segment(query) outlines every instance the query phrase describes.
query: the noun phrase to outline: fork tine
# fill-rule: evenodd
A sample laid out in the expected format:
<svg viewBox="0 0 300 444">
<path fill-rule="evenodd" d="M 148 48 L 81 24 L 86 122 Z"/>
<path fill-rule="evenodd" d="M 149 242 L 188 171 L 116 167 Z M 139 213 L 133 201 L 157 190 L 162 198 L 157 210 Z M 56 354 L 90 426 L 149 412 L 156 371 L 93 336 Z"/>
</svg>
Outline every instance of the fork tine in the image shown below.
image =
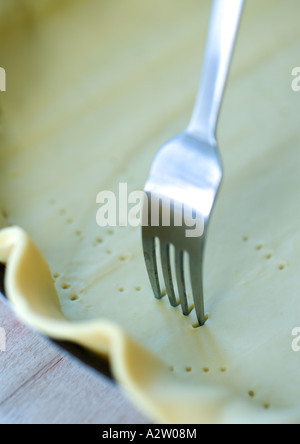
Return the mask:
<svg viewBox="0 0 300 444">
<path fill-rule="evenodd" d="M 170 303 L 173 307 L 177 307 L 178 305 L 175 294 L 173 282 L 171 265 L 170 250 L 170 244 L 164 243 L 166 242 L 161 242 L 160 246 L 161 256 L 162 269 L 166 287 L 166 289 L 169 299 Z"/>
<path fill-rule="evenodd" d="M 150 281 L 156 299 L 161 299 L 162 297 L 159 281 L 157 262 L 156 255 L 155 238 L 151 237 L 143 236 L 143 247 L 145 260 Z"/>
<path fill-rule="evenodd" d="M 202 263 L 202 257 L 195 258 L 194 257 L 192 261 L 192 256 L 190 256 L 190 269 L 191 283 L 192 289 L 195 308 L 196 313 L 199 324 L 201 328 L 205 323 L 204 299 L 203 290 L 203 285 L 202 270 L 203 272 Z"/>
<path fill-rule="evenodd" d="M 175 257 L 176 271 L 177 283 L 179 295 L 183 313 L 185 316 L 189 315 L 189 310 L 186 292 L 185 278 L 184 269 L 184 251 L 183 251 L 176 249 Z"/>
</svg>

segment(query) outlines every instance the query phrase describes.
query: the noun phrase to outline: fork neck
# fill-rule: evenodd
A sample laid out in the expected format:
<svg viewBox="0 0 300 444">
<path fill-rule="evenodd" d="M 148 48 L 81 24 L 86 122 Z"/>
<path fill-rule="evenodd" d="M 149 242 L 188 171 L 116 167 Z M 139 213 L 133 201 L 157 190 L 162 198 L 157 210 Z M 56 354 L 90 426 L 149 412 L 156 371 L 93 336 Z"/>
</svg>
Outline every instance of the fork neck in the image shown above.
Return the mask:
<svg viewBox="0 0 300 444">
<path fill-rule="evenodd" d="M 207 140 L 211 143 L 215 143 L 216 139 L 216 131 L 219 113 L 227 78 L 237 32 L 244 3 L 244 0 L 214 0 L 213 4 L 209 31 L 207 40 L 201 79 L 197 98 L 192 117 L 189 125 L 187 131 L 198 138 Z"/>
</svg>

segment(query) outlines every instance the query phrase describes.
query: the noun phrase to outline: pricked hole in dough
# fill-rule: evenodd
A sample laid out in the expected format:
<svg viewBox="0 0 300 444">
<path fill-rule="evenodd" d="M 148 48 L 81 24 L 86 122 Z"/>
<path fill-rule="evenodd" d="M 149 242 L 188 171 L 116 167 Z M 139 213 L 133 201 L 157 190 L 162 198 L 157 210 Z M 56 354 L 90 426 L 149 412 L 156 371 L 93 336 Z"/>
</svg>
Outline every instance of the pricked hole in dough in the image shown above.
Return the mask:
<svg viewBox="0 0 300 444">
<path fill-rule="evenodd" d="M 60 209 L 59 212 L 60 215 L 65 215 L 66 214 L 66 210 L 64 209 Z"/>
<path fill-rule="evenodd" d="M 122 293 L 126 290 L 122 287 L 121 287 L 117 290 L 121 293 Z"/>
<path fill-rule="evenodd" d="M 272 254 L 270 253 L 268 254 L 264 257 L 268 260 L 270 260 L 272 258 Z"/>
<path fill-rule="evenodd" d="M 77 230 L 73 233 L 77 236 L 80 237 L 82 235 L 82 231 L 81 230 Z"/>
<path fill-rule="evenodd" d="M 174 366 L 169 366 L 169 371 L 172 372 L 174 371 Z"/>
<path fill-rule="evenodd" d="M 78 295 L 74 295 L 70 297 L 70 301 L 78 301 L 79 299 Z"/>
<path fill-rule="evenodd" d="M 67 290 L 71 288 L 71 285 L 69 284 L 62 284 L 61 287 L 63 290 Z"/>
<path fill-rule="evenodd" d="M 256 250 L 259 251 L 263 249 L 263 245 L 261 244 L 256 246 Z"/>
<path fill-rule="evenodd" d="M 188 366 L 185 368 L 185 371 L 188 373 L 192 372 L 192 367 Z"/>
<path fill-rule="evenodd" d="M 136 286 L 135 289 L 138 293 L 139 292 L 141 291 L 141 287 L 140 286 Z"/>
<path fill-rule="evenodd" d="M 195 306 L 193 303 L 189 306 L 189 313 L 190 315 L 193 310 L 194 310 Z"/>
<path fill-rule="evenodd" d="M 66 218 L 66 223 L 68 224 L 72 224 L 73 223 L 73 219 L 72 218 L 68 218 L 67 220 Z"/>
<path fill-rule="evenodd" d="M 285 264 L 281 264 L 282 265 L 279 265 L 278 269 L 280 270 L 278 271 L 283 271 L 286 267 L 286 265 Z"/>
<path fill-rule="evenodd" d="M 113 235 L 115 233 L 113 229 L 108 229 L 107 232 L 108 235 Z"/>
<path fill-rule="evenodd" d="M 203 370 L 204 373 L 209 373 L 210 371 L 211 370 L 207 367 L 204 367 Z"/>
<path fill-rule="evenodd" d="M 226 373 L 227 372 L 227 368 L 225 367 L 221 367 L 220 370 L 221 373 Z"/>
<path fill-rule="evenodd" d="M 53 276 L 54 279 L 58 279 L 60 276 L 60 274 L 59 273 L 55 273 Z"/>
<path fill-rule="evenodd" d="M 263 408 L 266 410 L 270 409 L 270 404 L 269 403 L 265 403 L 264 405 L 263 403 Z"/>
<path fill-rule="evenodd" d="M 200 325 L 198 321 L 197 323 L 193 323 L 192 326 L 195 330 L 196 329 L 200 328 Z M 207 322 L 210 316 L 209 314 L 206 314 L 204 319 L 205 323 Z"/>
<path fill-rule="evenodd" d="M 248 392 L 249 397 L 253 399 L 255 396 L 255 392 L 251 390 Z"/>
<path fill-rule="evenodd" d="M 96 240 L 97 245 L 98 244 L 102 244 L 103 242 L 103 238 L 102 237 L 98 237 Z"/>
<path fill-rule="evenodd" d="M 123 255 L 122 255 L 119 257 L 120 261 L 125 262 L 127 260 L 127 256 Z"/>
<path fill-rule="evenodd" d="M 109 256 L 110 255 L 112 254 L 112 250 L 108 249 L 107 248 L 106 252 Z"/>
<path fill-rule="evenodd" d="M 249 239 L 248 236 L 244 236 L 243 238 L 243 242 L 248 242 Z"/>
</svg>

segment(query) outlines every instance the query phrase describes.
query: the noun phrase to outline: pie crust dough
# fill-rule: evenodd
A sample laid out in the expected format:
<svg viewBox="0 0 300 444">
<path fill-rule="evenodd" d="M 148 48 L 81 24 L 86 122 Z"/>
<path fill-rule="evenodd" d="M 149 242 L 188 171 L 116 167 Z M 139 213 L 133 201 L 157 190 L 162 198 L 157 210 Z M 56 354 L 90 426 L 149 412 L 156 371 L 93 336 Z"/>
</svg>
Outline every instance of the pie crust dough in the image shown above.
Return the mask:
<svg viewBox="0 0 300 444">
<path fill-rule="evenodd" d="M 209 319 L 203 329 L 195 328 L 195 316 L 184 317 L 178 308 L 171 308 L 166 298 L 160 301 L 153 299 L 142 256 L 140 230 L 128 227 L 101 230 L 96 223 L 96 195 L 103 190 L 116 191 L 120 182 L 128 182 L 130 190 L 142 189 L 154 154 L 162 143 L 185 127 L 192 107 L 198 78 L 201 42 L 205 38 L 210 2 L 181 1 L 155 0 L 149 3 L 136 0 L 92 1 L 88 9 L 86 2 L 77 1 L 62 10 L 38 12 L 32 22 L 25 22 L 16 32 L 11 24 L 11 39 L 0 44 L 8 81 L 7 93 L 1 93 L 0 201 L 1 205 L 0 259 L 7 265 L 5 280 L 6 293 L 20 319 L 28 326 L 52 338 L 73 341 L 109 359 L 115 379 L 129 395 L 154 421 L 168 423 L 300 423 L 300 354 L 292 350 L 292 330 L 300 325 L 300 309 L 298 276 L 300 239 L 298 197 L 300 178 L 299 96 L 291 90 L 290 66 L 297 63 L 300 7 L 298 0 L 251 1 L 247 4 L 219 128 L 219 139 L 224 165 L 225 177 L 210 229 L 205 260 L 205 304 Z M 277 33 L 265 31 L 275 23 Z"/>
</svg>

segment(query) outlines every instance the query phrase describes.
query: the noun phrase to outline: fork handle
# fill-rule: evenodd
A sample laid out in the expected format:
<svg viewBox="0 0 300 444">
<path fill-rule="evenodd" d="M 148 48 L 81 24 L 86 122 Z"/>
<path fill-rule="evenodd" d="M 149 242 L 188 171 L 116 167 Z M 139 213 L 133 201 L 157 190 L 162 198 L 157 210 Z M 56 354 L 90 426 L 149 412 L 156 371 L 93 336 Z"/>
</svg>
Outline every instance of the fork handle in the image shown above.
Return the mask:
<svg viewBox="0 0 300 444">
<path fill-rule="evenodd" d="M 233 50 L 240 19 L 244 4 L 244 0 L 214 0 L 213 4 L 209 31 L 206 46 L 202 76 L 199 88 L 198 95 L 192 117 L 187 131 L 199 138 L 215 143 L 216 139 L 216 132 L 218 117 L 223 96 L 231 60 Z"/>
</svg>

